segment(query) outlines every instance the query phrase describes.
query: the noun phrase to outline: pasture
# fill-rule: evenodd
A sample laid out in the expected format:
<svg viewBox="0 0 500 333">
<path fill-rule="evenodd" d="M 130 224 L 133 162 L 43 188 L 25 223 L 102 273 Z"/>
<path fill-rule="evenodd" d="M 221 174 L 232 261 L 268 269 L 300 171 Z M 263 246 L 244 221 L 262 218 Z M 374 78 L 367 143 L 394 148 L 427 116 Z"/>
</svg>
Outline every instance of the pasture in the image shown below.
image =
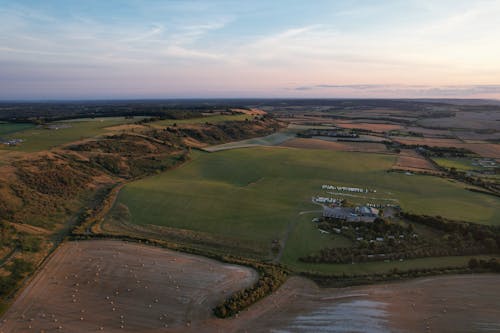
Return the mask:
<svg viewBox="0 0 500 333">
<path fill-rule="evenodd" d="M 7 136 L 5 135 L 10 135 L 17 132 L 34 127 L 36 125 L 29 123 L 14 123 L 0 122 L 0 137 Z"/>
<path fill-rule="evenodd" d="M 171 126 L 175 124 L 178 125 L 201 124 L 208 122 L 213 124 L 214 123 L 218 123 L 228 121 L 244 121 L 247 119 L 249 120 L 253 118 L 253 116 L 246 114 L 235 114 L 231 115 L 213 115 L 193 118 L 183 119 L 168 119 L 156 121 L 150 124 L 156 127 L 162 127 Z"/>
<path fill-rule="evenodd" d="M 7 136 L 25 140 L 16 147 L 4 148 L 7 149 L 29 152 L 35 152 L 49 149 L 72 142 L 105 134 L 108 132 L 107 127 L 136 122 L 138 118 L 132 119 L 126 119 L 122 117 L 111 117 L 107 118 L 88 118 L 54 122 L 48 124 L 44 127 L 39 126 L 35 127 L 31 126 Z M 47 126 L 59 126 L 58 129 L 52 128 L 47 128 Z"/>
<path fill-rule="evenodd" d="M 268 250 L 268 258 L 276 258 L 271 253 L 272 240 L 279 240 L 284 246 L 283 261 L 288 264 L 295 262 L 298 258 L 322 247 L 345 244 L 346 240 L 319 233 L 311 221 L 313 217 L 320 215 L 320 206 L 311 203 L 311 196 L 325 193 L 321 188 L 321 184 L 336 184 L 344 186 L 357 186 L 377 189 L 376 198 L 396 198 L 404 209 L 408 211 L 484 223 L 499 223 L 500 213 L 495 207 L 500 206 L 500 198 L 466 191 L 463 184 L 435 177 L 388 172 L 394 162 L 395 156 L 367 153 L 334 152 L 319 150 L 267 147 L 258 147 L 223 151 L 215 153 L 194 152 L 191 161 L 177 169 L 131 183 L 124 187 L 118 196 L 117 203 L 128 207 L 128 223 L 144 227 L 161 226 L 215 235 L 231 239 L 236 245 L 240 242 L 253 242 L 257 246 Z M 366 202 L 366 198 L 353 197 L 348 199 L 362 203 Z"/>
</svg>

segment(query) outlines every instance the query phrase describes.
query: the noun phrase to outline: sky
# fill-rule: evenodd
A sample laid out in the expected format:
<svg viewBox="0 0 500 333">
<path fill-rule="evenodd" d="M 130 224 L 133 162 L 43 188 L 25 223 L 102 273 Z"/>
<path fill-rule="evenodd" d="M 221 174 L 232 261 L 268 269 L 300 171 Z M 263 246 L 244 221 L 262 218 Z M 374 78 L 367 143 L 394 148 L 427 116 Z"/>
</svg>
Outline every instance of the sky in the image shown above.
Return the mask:
<svg viewBox="0 0 500 333">
<path fill-rule="evenodd" d="M 318 98 L 500 98 L 500 1 L 423 0 L 391 1 L 254 0 L 250 1 L 200 0 L 81 0 L 0 0 L 0 100 L 37 99 L 96 99 L 264 97 Z"/>
</svg>

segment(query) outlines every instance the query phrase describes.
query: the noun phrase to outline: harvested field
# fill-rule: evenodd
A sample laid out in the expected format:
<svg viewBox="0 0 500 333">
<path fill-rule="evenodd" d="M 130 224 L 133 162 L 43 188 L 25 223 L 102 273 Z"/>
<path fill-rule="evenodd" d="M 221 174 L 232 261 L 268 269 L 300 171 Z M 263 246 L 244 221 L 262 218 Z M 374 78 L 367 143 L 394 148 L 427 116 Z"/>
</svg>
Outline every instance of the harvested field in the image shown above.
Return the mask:
<svg viewBox="0 0 500 333">
<path fill-rule="evenodd" d="M 455 116 L 451 117 L 428 119 L 422 119 L 418 122 L 420 125 L 435 128 L 445 128 L 447 129 L 452 128 L 463 129 L 461 128 L 470 129 L 491 129 L 500 130 L 500 112 L 484 111 L 477 111 L 475 112 L 456 112 Z"/>
<path fill-rule="evenodd" d="M 467 143 L 469 144 L 464 144 L 463 147 L 472 151 L 479 155 L 484 157 L 500 159 L 500 144 L 486 143 Z"/>
<path fill-rule="evenodd" d="M 336 289 L 320 289 L 308 280 L 294 277 L 289 279 L 279 291 L 241 314 L 238 318 L 224 322 L 213 320 L 207 327 L 207 331 L 242 332 L 366 332 L 374 333 L 385 332 L 494 332 L 500 331 L 500 275 L 487 274 L 481 275 L 446 276 L 420 279 L 404 282 L 379 285 Z"/>
<path fill-rule="evenodd" d="M 252 284 L 257 277 L 257 273 L 248 268 L 225 264 L 201 257 L 189 255 L 158 248 L 117 241 L 84 241 L 65 243 L 56 251 L 47 264 L 37 275 L 20 295 L 5 315 L 0 326 L 0 332 L 54 332 L 83 332 L 100 331 L 111 332 L 120 331 L 151 332 L 164 331 L 166 327 L 178 332 L 190 328 L 194 331 L 203 327 L 203 322 L 212 316 L 211 311 L 212 307 L 233 292 Z"/>
<path fill-rule="evenodd" d="M 488 143 L 476 142 L 478 143 L 465 143 L 456 139 L 448 139 L 426 138 L 411 138 L 413 139 L 398 137 L 391 138 L 396 142 L 409 145 L 425 145 L 439 147 L 449 147 L 464 148 L 469 150 L 481 156 L 491 158 L 500 158 L 500 144 Z"/>
<path fill-rule="evenodd" d="M 387 153 L 386 145 L 380 143 L 360 142 L 347 142 L 329 141 L 320 139 L 308 138 L 296 138 L 284 142 L 280 146 L 287 147 L 309 149 L 317 149 L 339 151 L 361 152 L 378 153 Z"/>
<path fill-rule="evenodd" d="M 295 136 L 294 132 L 287 131 L 279 132 L 268 135 L 268 136 L 253 138 L 245 140 L 227 143 L 203 148 L 206 151 L 210 152 L 214 152 L 233 149 L 254 147 L 261 146 L 272 146 L 277 145 Z"/>
<path fill-rule="evenodd" d="M 392 169 L 400 170 L 417 171 L 421 171 L 433 173 L 439 173 L 439 172 L 432 163 L 422 156 L 413 150 L 409 149 L 403 149 L 399 154 L 397 159 Z"/>
<path fill-rule="evenodd" d="M 380 133 L 393 130 L 401 130 L 405 128 L 400 125 L 393 124 L 375 123 L 368 123 L 342 122 L 337 122 L 336 125 L 343 128 L 354 129 L 358 129 L 369 130 L 374 132 L 378 132 Z"/>
<path fill-rule="evenodd" d="M 257 275 L 252 269 L 224 264 L 205 258 L 137 244 L 107 240 L 98 241 L 68 242 L 58 249 L 45 266 L 20 295 L 2 319 L 0 332 L 90 332 L 94 331 L 115 332 L 316 332 L 385 332 L 389 331 L 420 332 L 426 331 L 443 332 L 491 332 L 500 329 L 500 275 L 494 274 L 448 276 L 425 278 L 396 283 L 346 288 L 318 288 L 312 281 L 297 277 L 290 278 L 278 291 L 231 319 L 216 319 L 211 313 L 210 308 L 229 293 L 252 283 Z"/>
<path fill-rule="evenodd" d="M 408 145 L 423 145 L 439 147 L 460 147 L 463 143 L 462 141 L 455 139 L 449 139 L 441 138 L 443 139 L 433 138 L 425 138 L 417 137 L 419 138 L 397 137 L 391 137 L 396 142 Z"/>
</svg>

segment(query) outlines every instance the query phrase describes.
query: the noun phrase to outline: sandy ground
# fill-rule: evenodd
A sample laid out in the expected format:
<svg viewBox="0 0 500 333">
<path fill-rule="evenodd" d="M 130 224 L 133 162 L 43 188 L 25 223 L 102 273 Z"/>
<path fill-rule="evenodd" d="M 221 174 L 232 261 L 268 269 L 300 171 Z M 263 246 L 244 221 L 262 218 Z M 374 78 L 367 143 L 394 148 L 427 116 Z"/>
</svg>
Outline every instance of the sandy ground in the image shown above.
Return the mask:
<svg viewBox="0 0 500 333">
<path fill-rule="evenodd" d="M 0 326 L 0 332 L 91 332 L 95 331 L 116 332 L 143 332 L 199 330 L 205 320 L 210 317 L 213 306 L 235 291 L 252 284 L 257 277 L 257 273 L 248 268 L 224 264 L 205 258 L 132 243 L 113 241 L 85 241 L 64 243 L 54 254 L 49 261 L 30 283 L 3 317 Z"/>
<path fill-rule="evenodd" d="M 86 241 L 65 243 L 23 292 L 3 318 L 0 328 L 2 332 L 275 332 L 500 332 L 500 274 L 446 276 L 418 279 L 404 282 L 336 289 L 330 288 L 320 289 L 311 280 L 293 276 L 276 292 L 231 319 L 217 319 L 211 315 L 210 308 L 230 292 L 250 284 L 256 277 L 256 272 L 246 268 L 223 264 L 204 258 L 147 246 L 116 241 Z"/>
</svg>

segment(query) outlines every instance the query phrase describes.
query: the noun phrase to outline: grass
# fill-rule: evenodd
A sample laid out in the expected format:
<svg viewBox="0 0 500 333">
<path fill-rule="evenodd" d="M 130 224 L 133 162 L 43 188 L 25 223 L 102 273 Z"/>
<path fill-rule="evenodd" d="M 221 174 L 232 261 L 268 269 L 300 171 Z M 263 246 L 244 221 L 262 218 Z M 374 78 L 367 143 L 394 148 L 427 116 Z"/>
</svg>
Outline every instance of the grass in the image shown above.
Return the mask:
<svg viewBox="0 0 500 333">
<path fill-rule="evenodd" d="M 21 131 L 28 129 L 33 128 L 35 125 L 31 123 L 12 123 L 0 122 L 0 137 L 1 137 L 15 133 Z"/>
<path fill-rule="evenodd" d="M 500 223 L 500 199 L 478 193 L 466 191 L 463 184 L 435 177 L 386 172 L 392 165 L 395 157 L 387 155 L 266 147 L 227 150 L 215 153 L 193 152 L 193 160 L 177 169 L 130 183 L 120 192 L 117 202 L 124 204 L 130 209 L 130 222 L 141 225 L 158 225 L 211 233 L 234 239 L 235 245 L 240 241 L 253 241 L 270 250 L 273 239 L 287 240 L 282 259 L 283 263 L 296 267 L 298 258 L 327 246 L 342 246 L 350 244 L 348 240 L 334 235 L 320 234 L 311 221 L 318 213 L 298 214 L 303 211 L 316 210 L 320 207 L 311 203 L 311 195 L 325 194 L 320 187 L 325 183 L 375 188 L 378 196 L 398 198 L 403 208 L 408 211 L 484 223 Z"/>
<path fill-rule="evenodd" d="M 455 168 L 460 171 L 465 171 L 483 169 L 482 167 L 478 166 L 473 166 L 472 164 L 472 160 L 467 158 L 450 158 L 434 157 L 432 158 L 439 166 L 447 168 Z"/>
<path fill-rule="evenodd" d="M 29 152 L 33 152 L 45 150 L 61 145 L 87 138 L 98 136 L 107 132 L 106 128 L 113 126 L 137 121 L 137 119 L 126 119 L 122 117 L 111 117 L 109 118 L 86 118 L 85 121 L 79 119 L 61 122 L 56 122 L 59 124 L 68 124 L 72 127 L 66 128 L 61 128 L 57 130 L 53 130 L 40 127 L 33 127 L 18 131 L 13 135 L 8 136 L 26 140 L 18 146 L 4 149 L 8 149 Z"/>
<path fill-rule="evenodd" d="M 228 121 L 244 121 L 247 119 L 252 119 L 253 117 L 249 115 L 245 114 L 235 114 L 233 115 L 218 115 L 199 117 L 195 118 L 183 119 L 171 119 L 161 120 L 151 123 L 153 126 L 160 127 L 171 126 L 175 124 L 179 125 L 194 124 L 202 124 L 207 122 L 212 123 L 218 123 Z"/>
<path fill-rule="evenodd" d="M 289 266 L 296 271 L 339 275 L 344 273 L 349 275 L 353 275 L 377 273 L 381 273 L 388 272 L 395 268 L 402 271 L 413 269 L 438 268 L 462 266 L 466 266 L 471 258 L 482 259 L 489 260 L 493 256 L 450 256 L 448 257 L 440 257 L 422 258 L 399 261 L 386 262 L 382 261 L 368 263 L 346 264 L 312 264 L 302 263 L 297 261 L 289 263 Z"/>
</svg>

